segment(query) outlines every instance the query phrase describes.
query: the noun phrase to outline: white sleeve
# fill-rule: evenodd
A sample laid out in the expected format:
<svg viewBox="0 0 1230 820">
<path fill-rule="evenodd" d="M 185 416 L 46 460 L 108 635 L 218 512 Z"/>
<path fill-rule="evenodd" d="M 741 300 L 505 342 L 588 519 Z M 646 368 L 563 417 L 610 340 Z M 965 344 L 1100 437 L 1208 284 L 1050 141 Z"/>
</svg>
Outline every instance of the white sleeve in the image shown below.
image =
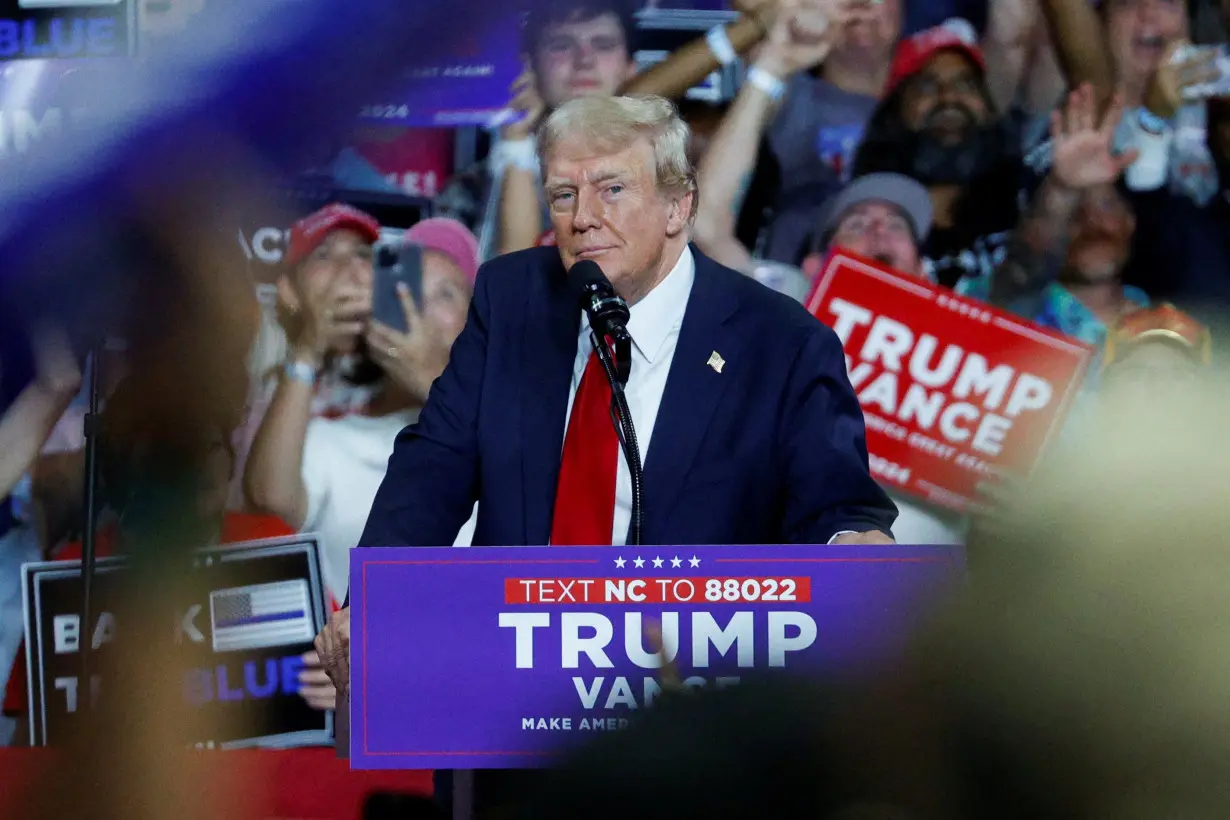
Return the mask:
<svg viewBox="0 0 1230 820">
<path fill-rule="evenodd" d="M 308 532 L 317 529 L 331 493 L 330 477 L 337 466 L 337 461 L 332 456 L 326 421 L 315 417 L 309 423 L 305 437 L 302 458 L 301 475 L 307 498 L 307 506 L 301 531 Z"/>
</svg>

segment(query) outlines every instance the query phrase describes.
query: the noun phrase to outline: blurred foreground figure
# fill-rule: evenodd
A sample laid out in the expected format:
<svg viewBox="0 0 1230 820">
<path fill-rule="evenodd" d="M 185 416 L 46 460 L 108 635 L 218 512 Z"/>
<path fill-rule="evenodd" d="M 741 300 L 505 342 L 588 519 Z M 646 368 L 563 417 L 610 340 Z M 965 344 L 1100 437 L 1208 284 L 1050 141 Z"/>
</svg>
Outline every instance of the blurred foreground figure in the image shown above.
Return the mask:
<svg viewBox="0 0 1230 820">
<path fill-rule="evenodd" d="M 1108 402 L 1087 434 L 1086 446 L 1065 451 L 1037 474 L 991 536 L 970 540 L 971 583 L 967 595 L 917 648 L 918 678 L 928 695 L 917 703 L 917 712 L 936 715 L 935 738 L 976 818 L 1195 820 L 1230 817 L 1230 759 L 1223 750 L 1230 721 L 1230 645 L 1225 624 L 1230 623 L 1229 475 L 1230 445 L 1224 433 L 1227 386 L 1190 384 L 1136 392 L 1130 402 Z M 1139 345 L 1129 356 L 1146 354 Z"/>
<path fill-rule="evenodd" d="M 733 820 L 804 818 L 812 820 L 914 820 L 915 816 L 888 802 L 876 767 L 854 739 L 860 737 L 861 714 L 851 693 L 798 680 L 780 679 L 741 684 L 732 688 L 695 690 L 638 715 L 629 729 L 607 735 L 578 752 L 545 779 L 543 786 L 519 811 L 505 815 L 520 820 Z"/>
<path fill-rule="evenodd" d="M 1208 328 L 1168 303 L 1155 308 L 1139 310 L 1127 315 L 1108 337 L 1104 361 L 1104 379 L 1108 390 L 1127 385 L 1164 388 L 1168 385 L 1181 389 L 1195 378 L 1212 362 L 1212 339 Z"/>
</svg>

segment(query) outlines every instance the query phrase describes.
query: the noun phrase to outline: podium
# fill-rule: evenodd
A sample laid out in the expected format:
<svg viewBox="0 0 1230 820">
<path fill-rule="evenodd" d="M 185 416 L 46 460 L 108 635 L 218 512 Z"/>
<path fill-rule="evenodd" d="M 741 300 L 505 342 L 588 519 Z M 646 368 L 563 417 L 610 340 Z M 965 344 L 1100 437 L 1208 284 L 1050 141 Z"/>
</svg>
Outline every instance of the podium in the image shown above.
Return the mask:
<svg viewBox="0 0 1230 820">
<path fill-rule="evenodd" d="M 787 546 L 408 548 L 359 548 L 351 552 L 351 685 L 348 704 L 339 704 L 338 744 L 354 768 L 475 770 L 545 767 L 588 738 L 620 729 L 661 695 L 661 656 L 645 638 L 647 624 L 660 625 L 664 653 L 686 687 L 731 686 L 746 678 L 775 672 L 872 677 L 899 658 L 914 626 L 963 572 L 962 549 L 944 546 Z"/>
</svg>

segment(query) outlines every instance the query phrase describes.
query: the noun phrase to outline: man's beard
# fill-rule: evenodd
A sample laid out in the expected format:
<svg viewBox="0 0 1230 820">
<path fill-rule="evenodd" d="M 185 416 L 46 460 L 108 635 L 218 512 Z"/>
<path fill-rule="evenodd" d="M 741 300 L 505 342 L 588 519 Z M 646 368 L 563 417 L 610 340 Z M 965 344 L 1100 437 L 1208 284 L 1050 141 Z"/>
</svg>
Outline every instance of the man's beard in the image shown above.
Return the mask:
<svg viewBox="0 0 1230 820">
<path fill-rule="evenodd" d="M 928 116 L 928 122 L 918 131 L 907 134 L 900 155 L 904 164 L 903 172 L 925 185 L 967 185 L 989 173 L 1009 156 L 1010 133 L 1003 119 L 983 126 L 977 125 L 973 113 L 960 106 L 950 105 L 939 107 Z M 949 109 L 956 109 L 965 114 L 969 124 L 963 139 L 956 143 L 947 144 L 936 137 L 928 126 L 929 122 Z"/>
</svg>

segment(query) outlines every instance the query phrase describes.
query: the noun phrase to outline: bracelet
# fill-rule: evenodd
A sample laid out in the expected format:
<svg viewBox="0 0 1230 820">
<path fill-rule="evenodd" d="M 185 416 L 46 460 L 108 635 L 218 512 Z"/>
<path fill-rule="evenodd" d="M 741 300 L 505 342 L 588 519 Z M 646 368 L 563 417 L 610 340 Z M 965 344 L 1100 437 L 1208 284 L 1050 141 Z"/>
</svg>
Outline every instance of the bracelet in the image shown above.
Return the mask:
<svg viewBox="0 0 1230 820">
<path fill-rule="evenodd" d="M 775 102 L 781 100 L 785 94 L 786 86 L 784 82 L 767 71 L 757 66 L 753 66 L 747 73 L 747 82 L 767 95 Z"/>
<path fill-rule="evenodd" d="M 722 66 L 728 66 L 738 61 L 738 55 L 729 38 L 725 25 L 717 25 L 708 31 L 705 38 L 712 53 Z"/>
<path fill-rule="evenodd" d="M 536 140 L 529 138 L 514 140 L 500 140 L 493 148 L 491 154 L 493 175 L 501 175 L 509 166 L 532 172 L 537 172 L 539 167 L 536 144 Z"/>
<path fill-rule="evenodd" d="M 287 379 L 291 381 L 295 381 L 310 385 L 315 385 L 318 373 L 317 368 L 310 364 L 299 360 L 293 360 L 286 362 L 284 368 L 284 374 Z"/>
<path fill-rule="evenodd" d="M 1138 123 L 1144 131 L 1155 136 L 1160 136 L 1168 129 L 1168 121 L 1147 108 L 1142 106 L 1137 110 L 1137 119 Z"/>
</svg>

